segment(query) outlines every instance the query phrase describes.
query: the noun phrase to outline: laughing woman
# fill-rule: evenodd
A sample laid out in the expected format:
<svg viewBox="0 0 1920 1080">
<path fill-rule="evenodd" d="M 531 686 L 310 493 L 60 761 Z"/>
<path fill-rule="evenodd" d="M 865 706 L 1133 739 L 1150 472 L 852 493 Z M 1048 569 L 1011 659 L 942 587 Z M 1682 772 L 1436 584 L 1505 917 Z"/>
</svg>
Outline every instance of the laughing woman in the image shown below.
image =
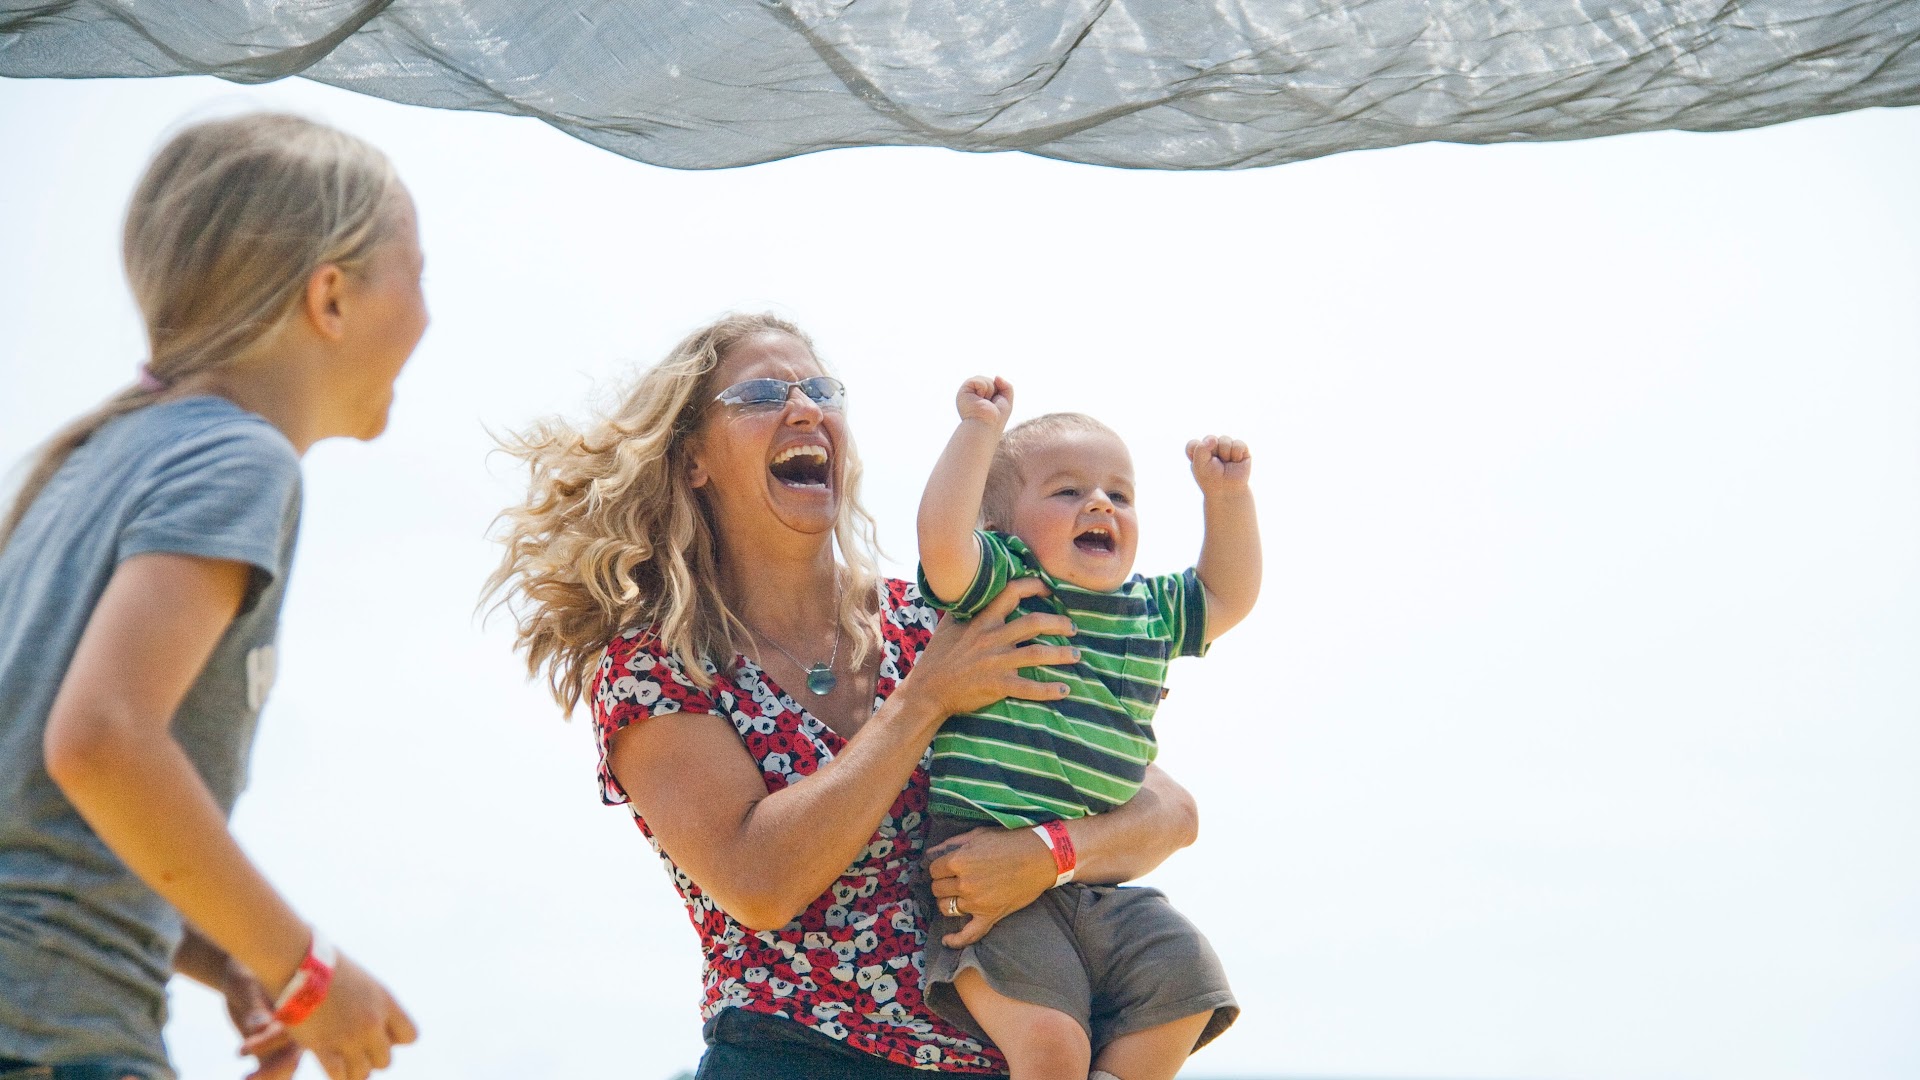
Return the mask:
<svg viewBox="0 0 1920 1080">
<path fill-rule="evenodd" d="M 505 514 L 507 553 L 490 586 L 505 591 L 518 617 L 519 647 L 568 710 L 585 699 L 597 727 L 603 800 L 627 805 L 687 905 L 704 949 L 704 1055 L 699 1078 L 888 1077 L 919 1069 L 994 1075 L 1005 1068 L 996 1052 L 934 1016 L 920 997 L 922 926 L 907 880 L 921 858 L 927 794 L 926 749 L 944 717 L 1009 696 L 1051 701 L 1066 687 L 1019 677 L 1018 669 L 1067 662 L 1071 648 L 1025 643 L 1038 634 L 1072 633 L 1063 617 L 1030 614 L 1004 621 L 1038 581 L 1018 581 L 969 624 L 940 623 L 910 584 L 877 574 L 872 523 L 856 499 L 860 465 L 846 421 L 846 389 L 827 373 L 800 329 L 773 316 L 734 316 L 697 330 L 643 376 L 612 416 L 580 429 L 549 420 L 513 444 L 533 475 L 528 501 Z M 974 918 L 951 942 L 963 945 L 1055 883 L 1056 858 L 1033 833 L 993 829 L 959 836 L 929 868 L 942 903 Z M 1154 771 L 1141 795 L 1117 811 L 1069 823 L 1081 881 L 1116 882 L 1139 876 L 1194 837 L 1194 804 L 1176 784 Z"/>
</svg>

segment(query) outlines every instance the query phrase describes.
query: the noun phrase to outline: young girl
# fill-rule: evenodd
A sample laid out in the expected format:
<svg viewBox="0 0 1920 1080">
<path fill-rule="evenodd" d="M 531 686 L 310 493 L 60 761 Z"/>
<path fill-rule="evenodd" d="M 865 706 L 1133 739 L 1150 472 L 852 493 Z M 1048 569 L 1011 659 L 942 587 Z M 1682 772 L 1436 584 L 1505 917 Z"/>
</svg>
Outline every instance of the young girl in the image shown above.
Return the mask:
<svg viewBox="0 0 1920 1080">
<path fill-rule="evenodd" d="M 167 977 L 177 970 L 222 991 L 263 1076 L 290 1077 L 303 1048 L 313 1051 L 333 1080 L 361 1080 L 416 1034 L 410 1019 L 377 981 L 306 926 L 240 850 L 225 822 L 242 787 L 257 715 L 273 680 L 275 631 L 300 512 L 299 456 L 321 438 L 375 438 L 385 427 L 393 382 L 426 327 L 413 205 L 383 155 L 355 138 L 297 117 L 260 114 L 195 125 L 162 148 L 134 193 L 123 234 L 126 271 L 147 328 L 150 356 L 136 384 L 58 434 L 36 460 L 0 529 L 0 1078 L 170 1079 L 162 1037 Z"/>
</svg>

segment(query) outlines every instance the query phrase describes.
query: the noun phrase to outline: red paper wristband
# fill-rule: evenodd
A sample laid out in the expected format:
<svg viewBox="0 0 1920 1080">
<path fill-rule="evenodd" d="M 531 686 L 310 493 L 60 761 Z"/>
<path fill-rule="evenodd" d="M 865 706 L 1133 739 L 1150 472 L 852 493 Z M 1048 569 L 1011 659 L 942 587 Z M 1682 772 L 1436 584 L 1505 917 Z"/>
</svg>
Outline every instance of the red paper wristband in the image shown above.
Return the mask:
<svg viewBox="0 0 1920 1080">
<path fill-rule="evenodd" d="M 1056 819 L 1032 828 L 1048 847 L 1055 861 L 1057 876 L 1054 883 L 1056 887 L 1073 880 L 1077 863 L 1076 853 L 1069 834 L 1063 822 Z"/>
<path fill-rule="evenodd" d="M 337 951 L 315 931 L 308 951 L 295 974 L 276 1002 L 273 1017 L 284 1025 L 293 1026 L 305 1021 L 323 1001 L 330 988 L 338 958 Z"/>
</svg>

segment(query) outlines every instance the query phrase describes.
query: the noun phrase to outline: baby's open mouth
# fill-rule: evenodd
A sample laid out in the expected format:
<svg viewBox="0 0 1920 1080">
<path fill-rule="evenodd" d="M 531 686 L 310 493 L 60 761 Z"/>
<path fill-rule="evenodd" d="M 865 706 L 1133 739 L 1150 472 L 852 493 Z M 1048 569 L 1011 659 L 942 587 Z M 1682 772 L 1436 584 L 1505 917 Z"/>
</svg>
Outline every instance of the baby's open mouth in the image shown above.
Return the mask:
<svg viewBox="0 0 1920 1080">
<path fill-rule="evenodd" d="M 792 486 L 827 486 L 830 480 L 830 458 L 826 447 L 812 444 L 791 446 L 777 455 L 769 467 L 771 474 L 783 483 Z"/>
<path fill-rule="evenodd" d="M 1075 537 L 1074 544 L 1080 550 L 1093 553 L 1110 554 L 1115 551 L 1115 538 L 1106 528 L 1095 527 L 1087 530 Z"/>
</svg>

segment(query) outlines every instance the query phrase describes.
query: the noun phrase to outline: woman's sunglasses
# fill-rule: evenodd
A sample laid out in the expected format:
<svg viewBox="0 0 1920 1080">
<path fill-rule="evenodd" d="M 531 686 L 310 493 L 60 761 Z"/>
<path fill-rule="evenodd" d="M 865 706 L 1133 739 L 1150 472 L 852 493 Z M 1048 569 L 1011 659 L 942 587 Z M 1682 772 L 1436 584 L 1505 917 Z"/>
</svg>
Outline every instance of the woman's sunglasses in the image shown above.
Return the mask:
<svg viewBox="0 0 1920 1080">
<path fill-rule="evenodd" d="M 822 409 L 842 409 L 845 403 L 846 388 L 839 380 L 825 376 L 818 376 L 796 381 L 762 378 L 743 381 L 727 388 L 713 399 L 715 403 L 751 411 L 765 411 L 783 408 L 796 388 Z"/>
</svg>

